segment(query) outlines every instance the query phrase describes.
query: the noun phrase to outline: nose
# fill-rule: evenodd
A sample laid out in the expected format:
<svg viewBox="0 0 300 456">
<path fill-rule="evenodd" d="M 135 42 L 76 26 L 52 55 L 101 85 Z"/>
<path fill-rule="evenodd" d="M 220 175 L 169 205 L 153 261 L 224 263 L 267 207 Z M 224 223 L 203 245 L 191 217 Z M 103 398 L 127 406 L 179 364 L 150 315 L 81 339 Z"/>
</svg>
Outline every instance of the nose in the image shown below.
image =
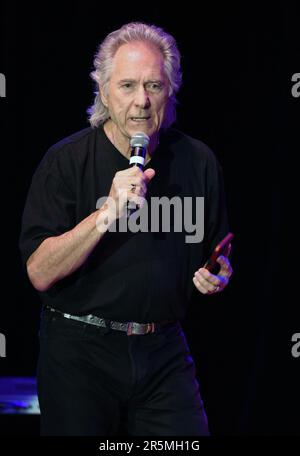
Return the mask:
<svg viewBox="0 0 300 456">
<path fill-rule="evenodd" d="M 148 92 L 147 91 L 143 85 L 142 85 L 137 88 L 135 95 L 135 105 L 140 108 L 145 109 L 149 108 L 151 104 Z"/>
</svg>

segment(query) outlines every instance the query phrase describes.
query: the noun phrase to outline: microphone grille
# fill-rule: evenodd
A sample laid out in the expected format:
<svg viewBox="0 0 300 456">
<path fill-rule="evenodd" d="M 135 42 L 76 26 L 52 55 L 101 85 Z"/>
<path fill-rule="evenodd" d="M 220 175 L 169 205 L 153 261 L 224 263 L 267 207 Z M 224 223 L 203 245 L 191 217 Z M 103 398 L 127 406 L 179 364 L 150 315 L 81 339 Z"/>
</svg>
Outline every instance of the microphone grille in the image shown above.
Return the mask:
<svg viewBox="0 0 300 456">
<path fill-rule="evenodd" d="M 141 147 L 145 148 L 148 146 L 150 139 L 144 132 L 136 132 L 131 138 L 130 143 L 131 147 Z"/>
</svg>

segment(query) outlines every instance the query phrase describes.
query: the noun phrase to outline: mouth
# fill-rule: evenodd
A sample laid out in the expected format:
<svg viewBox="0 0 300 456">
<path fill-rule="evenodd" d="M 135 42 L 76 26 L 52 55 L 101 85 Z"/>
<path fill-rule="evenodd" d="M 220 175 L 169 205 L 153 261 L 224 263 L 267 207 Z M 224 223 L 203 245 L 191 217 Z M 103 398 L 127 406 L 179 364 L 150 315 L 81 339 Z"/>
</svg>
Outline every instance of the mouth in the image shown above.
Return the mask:
<svg viewBox="0 0 300 456">
<path fill-rule="evenodd" d="M 138 117 L 130 117 L 130 121 L 131 120 L 134 122 L 144 122 L 149 120 L 150 118 L 150 116 L 140 116 Z"/>
</svg>

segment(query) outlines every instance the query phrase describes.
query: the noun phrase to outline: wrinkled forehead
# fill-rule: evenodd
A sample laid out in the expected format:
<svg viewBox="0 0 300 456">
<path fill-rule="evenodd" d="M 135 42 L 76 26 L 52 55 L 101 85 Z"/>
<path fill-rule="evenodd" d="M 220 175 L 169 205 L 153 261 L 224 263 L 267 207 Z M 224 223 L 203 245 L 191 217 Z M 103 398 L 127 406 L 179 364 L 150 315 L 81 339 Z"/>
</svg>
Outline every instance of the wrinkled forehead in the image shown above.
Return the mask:
<svg viewBox="0 0 300 456">
<path fill-rule="evenodd" d="M 140 42 L 135 42 L 124 44 L 118 49 L 113 59 L 111 73 L 111 78 L 131 79 L 135 79 L 138 77 L 148 77 L 152 79 L 166 79 L 163 56 L 160 50 L 155 46 L 150 43 Z"/>
</svg>

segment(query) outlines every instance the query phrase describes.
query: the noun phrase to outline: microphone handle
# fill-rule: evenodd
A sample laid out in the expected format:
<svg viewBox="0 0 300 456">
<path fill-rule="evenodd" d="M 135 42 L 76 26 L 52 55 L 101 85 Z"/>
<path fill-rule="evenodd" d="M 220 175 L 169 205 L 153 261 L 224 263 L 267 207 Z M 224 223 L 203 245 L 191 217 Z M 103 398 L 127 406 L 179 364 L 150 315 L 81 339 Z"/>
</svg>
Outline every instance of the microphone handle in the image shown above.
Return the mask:
<svg viewBox="0 0 300 456">
<path fill-rule="evenodd" d="M 146 153 L 146 148 L 141 146 L 136 146 L 132 148 L 131 155 L 129 162 L 129 167 L 137 166 L 143 171 L 144 169 Z M 127 218 L 129 218 L 130 217 L 132 213 L 136 211 L 136 207 L 135 202 L 131 204 L 135 206 L 130 206 L 130 202 L 128 202 L 127 207 Z"/>
<path fill-rule="evenodd" d="M 138 166 L 143 172 L 145 162 L 146 152 L 146 147 L 136 146 L 132 148 L 131 155 L 129 162 L 129 166 Z"/>
</svg>

